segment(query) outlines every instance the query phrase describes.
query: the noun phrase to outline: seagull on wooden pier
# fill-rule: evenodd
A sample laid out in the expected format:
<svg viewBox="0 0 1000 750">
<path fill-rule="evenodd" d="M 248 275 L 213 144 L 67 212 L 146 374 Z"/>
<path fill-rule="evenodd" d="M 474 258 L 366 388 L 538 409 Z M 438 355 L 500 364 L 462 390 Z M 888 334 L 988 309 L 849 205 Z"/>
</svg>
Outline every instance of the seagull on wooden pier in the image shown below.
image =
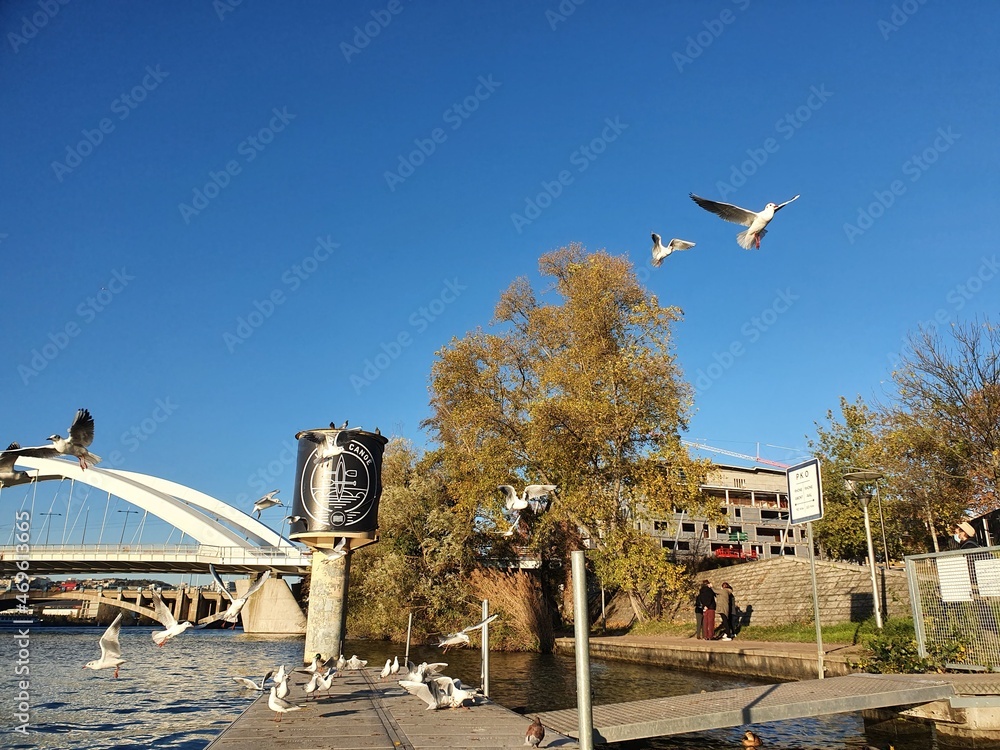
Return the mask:
<svg viewBox="0 0 1000 750">
<path fill-rule="evenodd" d="M 674 252 L 686 250 L 694 247 L 696 243 L 674 238 L 669 241 L 667 245 L 663 244 L 660 235 L 654 232 L 650 234 L 653 241 L 652 254 L 652 265 L 657 268 L 662 264 L 663 260 Z"/>
<path fill-rule="evenodd" d="M 269 671 L 261 680 L 258 684 L 247 677 L 237 676 L 232 677 L 240 686 L 250 690 L 263 691 L 265 682 L 272 676 L 273 671 Z"/>
<path fill-rule="evenodd" d="M 524 745 L 534 747 L 538 747 L 544 738 L 545 730 L 539 718 L 535 717 L 534 721 L 530 724 L 526 732 Z"/>
<path fill-rule="evenodd" d="M 165 627 L 164 631 L 152 632 L 152 639 L 157 645 L 161 647 L 170 639 L 184 632 L 194 625 L 190 622 L 186 621 L 180 624 L 163 601 L 158 591 L 154 589 L 151 591 L 154 602 L 154 607 L 156 619 Z"/>
<path fill-rule="evenodd" d="M 800 194 L 781 204 L 768 203 L 762 211 L 754 212 L 731 204 L 714 201 L 700 197 L 692 193 L 690 197 L 700 206 L 727 221 L 749 227 L 746 231 L 737 234 L 737 243 L 745 249 L 760 248 L 760 243 L 767 230 L 765 228 L 772 219 L 777 211 L 799 198 Z"/>
<path fill-rule="evenodd" d="M 76 457 L 82 470 L 86 470 L 88 466 L 98 464 L 103 459 L 87 450 L 94 438 L 94 421 L 88 409 L 79 409 L 71 426 L 68 431 L 68 438 L 64 438 L 57 434 L 50 435 L 47 439 L 52 441 L 54 449 L 60 454 Z"/>
<path fill-rule="evenodd" d="M 101 655 L 100 659 L 88 662 L 84 667 L 94 670 L 104 669 L 114 667 L 115 671 L 113 677 L 118 679 L 119 673 L 119 666 L 126 661 L 122 659 L 119 637 L 123 613 L 119 613 L 112 623 L 105 631 L 100 640 Z"/>
<path fill-rule="evenodd" d="M 261 517 L 261 512 L 275 506 L 283 506 L 283 502 L 275 497 L 280 491 L 279 488 L 268 493 L 256 501 L 253 506 L 253 511 L 258 519 Z"/>
<path fill-rule="evenodd" d="M 359 659 L 355 653 L 345 664 L 345 669 L 350 670 L 359 670 L 363 668 L 367 665 L 368 661 Z"/>
<path fill-rule="evenodd" d="M 387 659 L 384 666 L 379 675 L 379 680 L 382 681 L 390 675 L 392 667 L 392 659 Z"/>
<path fill-rule="evenodd" d="M 274 721 L 280 722 L 282 714 L 294 711 L 301 710 L 303 707 L 285 700 L 277 695 L 277 687 L 271 686 L 268 702 L 268 707 L 278 715 Z"/>
<path fill-rule="evenodd" d="M 390 674 L 394 675 L 398 674 L 400 670 L 400 664 L 397 656 L 395 656 L 392 662 L 390 669 Z"/>
</svg>

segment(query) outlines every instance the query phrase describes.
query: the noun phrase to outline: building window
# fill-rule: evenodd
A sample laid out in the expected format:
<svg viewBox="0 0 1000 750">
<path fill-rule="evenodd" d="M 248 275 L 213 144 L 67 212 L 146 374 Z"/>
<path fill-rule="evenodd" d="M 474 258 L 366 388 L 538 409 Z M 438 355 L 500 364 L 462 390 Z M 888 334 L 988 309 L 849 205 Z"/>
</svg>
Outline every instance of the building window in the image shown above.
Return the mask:
<svg viewBox="0 0 1000 750">
<path fill-rule="evenodd" d="M 695 523 L 689 523 L 685 522 L 681 524 L 681 530 L 684 532 L 695 533 Z"/>
<path fill-rule="evenodd" d="M 733 485 L 738 488 L 742 488 L 746 487 L 746 480 L 743 478 L 733 478 Z"/>
<path fill-rule="evenodd" d="M 654 530 L 659 531 L 668 531 L 670 527 L 670 522 L 664 521 L 654 520 L 653 524 Z"/>
<path fill-rule="evenodd" d="M 733 514 L 735 518 L 741 518 L 741 509 L 739 508 L 734 508 L 734 514 Z"/>
</svg>

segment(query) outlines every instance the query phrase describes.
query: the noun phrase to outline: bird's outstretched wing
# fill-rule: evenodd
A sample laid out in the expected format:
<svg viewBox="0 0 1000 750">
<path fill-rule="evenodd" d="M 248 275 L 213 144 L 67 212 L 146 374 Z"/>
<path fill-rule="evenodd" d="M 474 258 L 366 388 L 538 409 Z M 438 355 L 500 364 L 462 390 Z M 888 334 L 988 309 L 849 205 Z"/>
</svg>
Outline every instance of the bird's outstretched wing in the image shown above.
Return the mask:
<svg viewBox="0 0 1000 750">
<path fill-rule="evenodd" d="M 544 496 L 557 489 L 557 485 L 551 485 L 534 484 L 525 486 L 524 495 L 525 500 L 537 498 Z"/>
<path fill-rule="evenodd" d="M 214 567 L 214 565 L 210 563 L 210 572 L 217 588 L 223 596 L 227 598 L 231 603 L 233 600 L 233 596 L 228 590 L 225 584 Z"/>
<path fill-rule="evenodd" d="M 122 617 L 120 612 L 113 622 L 105 631 L 100 640 L 101 655 L 102 661 L 113 659 L 121 658 L 121 652 L 119 639 Z"/>
<path fill-rule="evenodd" d="M 251 597 L 261 588 L 270 576 L 271 572 L 270 570 L 266 570 L 257 581 L 254 582 L 249 588 L 243 598 L 248 600 Z"/>
<path fill-rule="evenodd" d="M 775 208 L 775 212 L 794 201 L 800 197 L 798 194 L 791 199 L 780 204 L 777 204 Z"/>
<path fill-rule="evenodd" d="M 428 710 L 435 710 L 440 708 L 439 696 L 440 694 L 438 685 L 434 682 L 420 682 L 403 680 L 398 683 L 411 694 L 423 700 L 428 706 Z"/>
<path fill-rule="evenodd" d="M 86 447 L 92 443 L 94 438 L 94 421 L 91 415 L 87 409 L 79 409 L 76 414 L 73 424 L 69 427 L 69 438 L 72 443 Z"/>
<path fill-rule="evenodd" d="M 45 458 L 56 457 L 62 454 L 50 446 L 42 446 L 26 448 L 22 448 L 15 442 L 6 450 L 0 453 L 0 473 L 3 473 L 12 471 L 17 460 L 23 457 L 38 457 Z"/>
<path fill-rule="evenodd" d="M 154 603 L 154 607 L 156 619 L 167 629 L 177 626 L 178 622 L 163 601 L 159 593 L 153 588 L 152 593 Z"/>
<path fill-rule="evenodd" d="M 750 226 L 757 217 L 756 213 L 732 204 L 718 202 L 703 198 L 692 193 L 690 195 L 691 199 L 704 209 L 717 215 L 725 220 L 744 226 Z"/>
<path fill-rule="evenodd" d="M 485 619 L 474 625 L 465 628 L 460 632 L 466 633 L 483 628 L 486 625 L 496 620 L 499 615 L 500 614 L 496 613 L 491 615 Z"/>
<path fill-rule="evenodd" d="M 669 245 L 671 245 L 675 251 L 681 251 L 689 249 L 695 246 L 696 243 L 691 242 L 676 238 L 672 238 Z"/>
</svg>

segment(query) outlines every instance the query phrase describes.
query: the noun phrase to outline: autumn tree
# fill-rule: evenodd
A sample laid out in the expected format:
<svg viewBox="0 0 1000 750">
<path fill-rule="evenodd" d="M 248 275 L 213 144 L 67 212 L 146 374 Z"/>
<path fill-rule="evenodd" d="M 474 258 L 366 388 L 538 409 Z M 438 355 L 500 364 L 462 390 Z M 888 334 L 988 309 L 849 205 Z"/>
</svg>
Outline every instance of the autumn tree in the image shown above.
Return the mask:
<svg viewBox="0 0 1000 750">
<path fill-rule="evenodd" d="M 930 468 L 940 474 L 934 479 L 939 485 L 955 479 L 968 481 L 967 506 L 980 513 L 1000 507 L 1000 357 L 1000 328 L 988 319 L 953 324 L 945 335 L 936 329 L 919 328 L 911 337 L 892 376 L 897 391 L 896 402 L 885 409 L 887 418 L 911 433 L 916 441 L 933 444 L 938 458 Z"/>
<path fill-rule="evenodd" d="M 431 375 L 431 416 L 426 423 L 437 442 L 436 454 L 445 469 L 449 491 L 468 514 L 501 531 L 505 526 L 499 484 L 547 483 L 559 486 L 549 510 L 540 516 L 526 513 L 532 534 L 521 541 L 546 555 L 563 557 L 588 536 L 597 550 L 592 556 L 601 576 L 622 585 L 642 618 L 675 580 L 666 556 L 637 530 L 642 516 L 671 517 L 674 508 L 695 509 L 707 462 L 693 462 L 679 441 L 692 405 L 690 388 L 683 378 L 672 349 L 671 326 L 682 317 L 679 309 L 663 305 L 638 282 L 630 262 L 603 252 L 588 253 L 577 244 L 541 256 L 538 269 L 551 284 L 538 294 L 525 277 L 515 280 L 501 295 L 489 331 L 475 330 L 439 351 Z"/>
</svg>

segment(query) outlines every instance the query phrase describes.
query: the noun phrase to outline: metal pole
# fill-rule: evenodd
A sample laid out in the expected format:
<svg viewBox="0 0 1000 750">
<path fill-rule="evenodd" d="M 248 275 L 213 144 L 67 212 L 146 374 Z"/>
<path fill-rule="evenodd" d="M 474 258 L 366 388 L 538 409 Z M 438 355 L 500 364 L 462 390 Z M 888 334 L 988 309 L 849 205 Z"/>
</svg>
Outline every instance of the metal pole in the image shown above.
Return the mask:
<svg viewBox="0 0 1000 750">
<path fill-rule="evenodd" d="M 411 611 L 409 614 L 408 621 L 406 643 L 404 662 L 408 662 L 409 660 L 410 643 L 412 624 L 412 620 L 413 616 Z"/>
<path fill-rule="evenodd" d="M 481 682 L 483 695 L 489 697 L 489 673 L 490 669 L 489 660 L 489 647 L 488 643 L 489 633 L 489 625 L 487 624 L 482 627 L 481 646 L 482 650 L 481 665 Z M 489 601 L 485 598 L 482 603 L 482 620 L 487 620 L 489 616 Z"/>
<path fill-rule="evenodd" d="M 886 534 L 880 496 L 878 489 L 878 483 L 877 480 L 874 484 L 874 490 L 877 501 L 882 534 L 884 562 L 887 568 L 889 565 L 889 561 L 887 551 L 887 547 Z"/>
<path fill-rule="evenodd" d="M 85 545 L 85 536 L 87 527 L 87 523 L 89 518 L 89 506 L 85 511 L 85 520 L 81 537 L 81 546 Z"/>
<path fill-rule="evenodd" d="M 580 750 L 593 750 L 593 722 L 590 677 L 589 648 L 589 623 L 586 587 L 585 553 L 581 550 L 571 551 L 572 578 L 574 599 L 574 625 L 577 684 L 578 727 Z"/>
<path fill-rule="evenodd" d="M 878 628 L 882 630 L 883 624 L 880 606 L 876 569 L 868 508 L 869 498 L 863 494 L 861 499 L 864 515 L 864 520 L 871 578 L 873 590 L 873 599 L 876 622 Z"/>
<path fill-rule="evenodd" d="M 808 521 L 806 525 L 807 533 L 811 578 L 813 599 L 815 628 L 817 645 L 818 671 L 818 678 L 823 680 L 825 676 L 824 659 L 824 651 L 822 635 L 815 562 L 815 555 L 813 547 L 813 542 L 812 523 Z"/>
</svg>

